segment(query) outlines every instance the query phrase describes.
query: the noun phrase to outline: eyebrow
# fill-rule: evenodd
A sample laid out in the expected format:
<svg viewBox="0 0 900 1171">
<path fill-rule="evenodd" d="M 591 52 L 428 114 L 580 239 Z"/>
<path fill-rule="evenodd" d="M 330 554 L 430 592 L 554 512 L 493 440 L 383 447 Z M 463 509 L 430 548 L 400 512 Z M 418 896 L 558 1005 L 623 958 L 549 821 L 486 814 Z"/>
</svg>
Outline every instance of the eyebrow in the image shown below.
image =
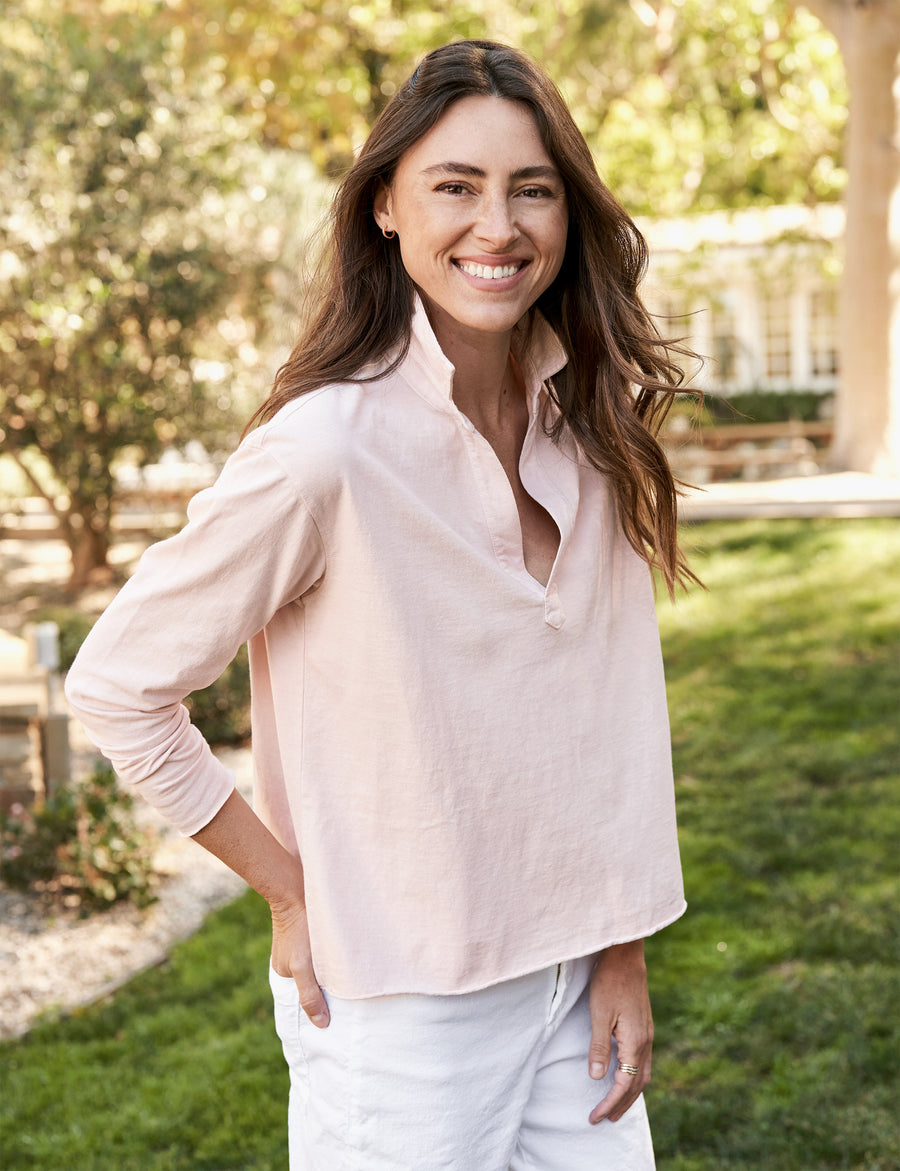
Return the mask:
<svg viewBox="0 0 900 1171">
<path fill-rule="evenodd" d="M 460 175 L 478 178 L 486 178 L 486 171 L 476 166 L 465 163 L 451 161 L 433 165 L 425 169 L 421 174 L 428 177 L 440 175 Z M 559 180 L 560 176 L 555 167 L 544 165 L 537 165 L 518 169 L 509 176 L 514 181 L 533 179 L 542 179 Z"/>
</svg>

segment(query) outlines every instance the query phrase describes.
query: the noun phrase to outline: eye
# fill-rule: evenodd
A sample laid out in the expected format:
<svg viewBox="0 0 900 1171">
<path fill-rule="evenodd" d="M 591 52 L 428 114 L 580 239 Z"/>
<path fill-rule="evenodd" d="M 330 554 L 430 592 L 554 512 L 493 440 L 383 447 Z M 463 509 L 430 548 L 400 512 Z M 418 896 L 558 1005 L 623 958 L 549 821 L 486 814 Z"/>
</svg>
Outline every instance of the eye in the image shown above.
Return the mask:
<svg viewBox="0 0 900 1171">
<path fill-rule="evenodd" d="M 438 192 L 454 195 L 469 194 L 469 188 L 461 182 L 454 181 L 442 183 L 434 189 Z"/>
<path fill-rule="evenodd" d="M 552 197 L 553 193 L 549 188 L 538 186 L 530 186 L 522 189 L 519 193 L 527 198 L 532 199 L 548 198 Z"/>
</svg>

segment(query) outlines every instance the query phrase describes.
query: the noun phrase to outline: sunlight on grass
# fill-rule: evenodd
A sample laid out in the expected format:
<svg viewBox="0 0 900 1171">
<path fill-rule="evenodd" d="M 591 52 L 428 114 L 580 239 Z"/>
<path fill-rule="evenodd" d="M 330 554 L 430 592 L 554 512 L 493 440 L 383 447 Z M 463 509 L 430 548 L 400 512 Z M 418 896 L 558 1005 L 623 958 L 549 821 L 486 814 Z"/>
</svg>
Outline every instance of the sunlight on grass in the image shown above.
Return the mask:
<svg viewBox="0 0 900 1171">
<path fill-rule="evenodd" d="M 748 522 L 699 526 L 686 533 L 695 568 L 709 589 L 660 608 L 671 711 L 681 835 L 689 909 L 686 917 L 649 946 L 658 1033 L 655 1085 L 649 1096 L 661 1169 L 723 1168 L 801 1171 L 835 1167 L 886 1171 L 900 1167 L 900 1120 L 892 1099 L 900 1068 L 900 928 L 897 921 L 900 796 L 900 523 L 887 521 Z"/>
<path fill-rule="evenodd" d="M 900 1078 L 900 876 L 900 522 L 889 520 L 745 522 L 697 526 L 686 533 L 695 568 L 709 588 L 659 607 L 668 679 L 688 914 L 647 945 L 657 1024 L 654 1082 L 648 1095 L 661 1171 L 816 1171 L 828 1168 L 887 1171 L 900 1169 L 900 1125 L 895 1097 Z M 162 968 L 139 977 L 111 1000 L 0 1048 L 0 1122 L 4 1171 L 157 1171 L 285 1168 L 287 1079 L 272 1028 L 265 976 L 268 922 L 262 901 L 250 894 L 215 917 Z"/>
<path fill-rule="evenodd" d="M 175 948 L 169 962 L 136 978 L 107 1003 L 84 1010 L 59 1023 L 40 1026 L 25 1039 L 0 1047 L 3 1093 L 0 1097 L 1 1166 L 5 1169 L 29 1167 L 49 1171 L 283 1171 L 287 1164 L 286 1108 L 287 1082 L 280 1048 L 272 1030 L 270 1001 L 265 977 L 269 944 L 267 908 L 253 892 L 211 917 L 198 935 Z"/>
</svg>

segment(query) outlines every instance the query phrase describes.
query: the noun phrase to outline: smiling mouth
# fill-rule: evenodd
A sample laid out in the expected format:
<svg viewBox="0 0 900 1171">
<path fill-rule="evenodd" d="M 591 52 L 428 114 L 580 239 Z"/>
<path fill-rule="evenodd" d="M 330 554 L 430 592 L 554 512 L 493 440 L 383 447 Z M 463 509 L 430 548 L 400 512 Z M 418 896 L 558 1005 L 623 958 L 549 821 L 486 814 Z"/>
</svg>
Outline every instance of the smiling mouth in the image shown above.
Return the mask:
<svg viewBox="0 0 900 1171">
<path fill-rule="evenodd" d="M 457 267 L 470 276 L 491 280 L 497 280 L 515 275 L 525 266 L 526 261 L 494 267 L 465 261 L 454 261 Z"/>
</svg>

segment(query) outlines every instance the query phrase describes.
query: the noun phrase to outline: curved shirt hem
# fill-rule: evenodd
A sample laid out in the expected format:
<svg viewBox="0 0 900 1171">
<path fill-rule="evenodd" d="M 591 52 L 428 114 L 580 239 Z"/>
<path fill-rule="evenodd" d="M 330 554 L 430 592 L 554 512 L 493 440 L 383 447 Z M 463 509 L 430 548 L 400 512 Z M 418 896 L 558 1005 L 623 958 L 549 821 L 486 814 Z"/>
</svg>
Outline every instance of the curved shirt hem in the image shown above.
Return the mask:
<svg viewBox="0 0 900 1171">
<path fill-rule="evenodd" d="M 532 974 L 557 964 L 569 962 L 585 956 L 595 955 L 610 948 L 652 936 L 678 920 L 686 912 L 687 900 L 682 899 L 676 910 L 667 913 L 651 927 L 636 932 L 604 938 L 598 943 L 574 947 L 563 952 L 552 952 L 542 959 L 538 959 L 487 978 L 475 979 L 454 987 L 439 987 L 426 984 L 388 986 L 374 990 L 361 991 L 353 990 L 329 981 L 321 981 L 321 985 L 328 994 L 342 1000 L 363 1000 L 395 995 L 455 996 L 472 993 Z"/>
</svg>

